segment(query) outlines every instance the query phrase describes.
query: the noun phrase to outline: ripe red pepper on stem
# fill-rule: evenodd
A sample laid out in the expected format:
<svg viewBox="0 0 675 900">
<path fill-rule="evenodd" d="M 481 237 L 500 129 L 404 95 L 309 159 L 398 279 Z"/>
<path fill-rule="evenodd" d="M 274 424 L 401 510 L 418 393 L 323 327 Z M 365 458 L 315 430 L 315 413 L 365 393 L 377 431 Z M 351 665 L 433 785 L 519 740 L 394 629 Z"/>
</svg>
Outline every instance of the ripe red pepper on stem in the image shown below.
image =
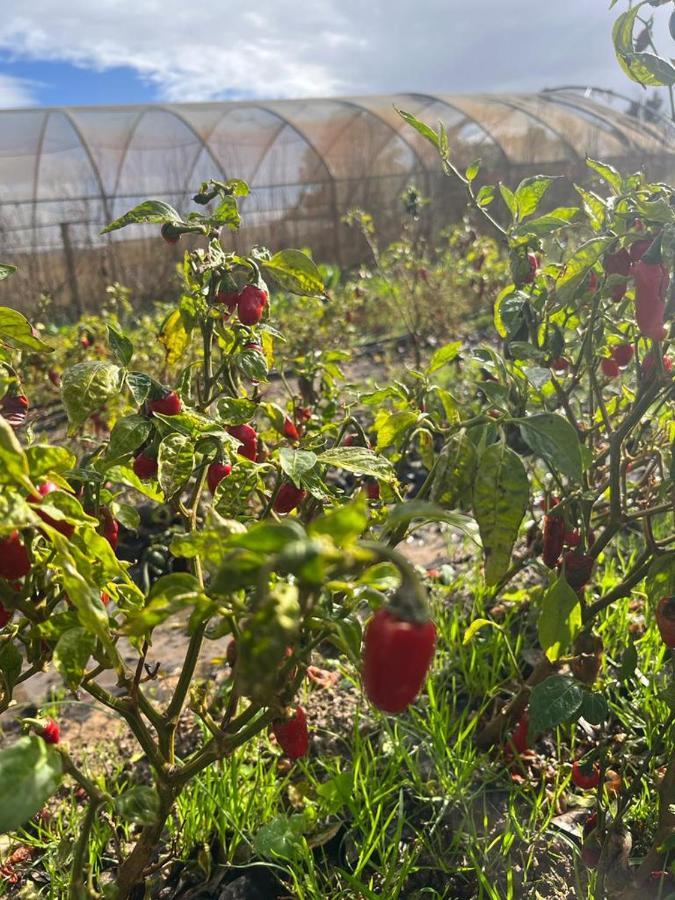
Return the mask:
<svg viewBox="0 0 675 900">
<path fill-rule="evenodd" d="M 56 520 L 38 508 L 36 511 L 44 523 L 49 525 L 65 537 L 70 538 L 74 532 L 75 526 L 62 520 Z M 28 502 L 32 504 L 39 504 L 45 496 L 55 491 L 59 491 L 61 487 L 50 481 L 46 481 L 39 485 L 38 489 L 39 497 L 28 497 Z"/>
<path fill-rule="evenodd" d="M 636 299 L 636 321 L 641 334 L 654 340 L 662 340 L 667 334 L 664 324 L 665 308 L 665 297 L 669 282 L 669 273 L 661 263 L 651 264 L 639 259 L 632 267 L 632 273 L 635 285 Z"/>
<path fill-rule="evenodd" d="M 671 649 L 675 648 L 675 597 L 664 597 L 659 601 L 656 612 L 656 620 L 660 635 L 664 644 Z"/>
<path fill-rule="evenodd" d="M 366 626 L 363 645 L 363 683 L 367 696 L 374 705 L 385 712 L 392 714 L 400 713 L 416 699 L 423 685 L 434 656 L 436 639 L 436 627 L 431 619 L 418 622 L 405 620 L 391 610 L 383 607 L 377 610 Z"/>
<path fill-rule="evenodd" d="M 209 465 L 207 472 L 207 485 L 210 492 L 214 494 L 218 485 L 225 478 L 231 473 L 232 467 L 231 465 L 215 461 Z"/>
<path fill-rule="evenodd" d="M 628 366 L 632 359 L 634 354 L 634 348 L 632 344 L 627 343 L 615 346 L 612 350 L 612 358 L 620 368 L 624 368 Z"/>
<path fill-rule="evenodd" d="M 576 549 L 565 553 L 563 558 L 565 577 L 569 585 L 575 590 L 579 590 L 587 584 L 591 577 L 595 561 L 594 558 Z"/>
<path fill-rule="evenodd" d="M 646 380 L 650 380 L 656 375 L 657 367 L 656 358 L 652 349 L 644 359 L 642 364 L 641 371 L 642 378 Z M 665 355 L 662 358 L 664 369 L 668 374 L 672 369 L 672 360 L 669 356 Z"/>
<path fill-rule="evenodd" d="M 105 507 L 100 510 L 99 519 L 101 523 L 101 533 L 109 542 L 113 550 L 117 549 L 119 538 L 119 530 L 120 526 L 118 521 L 111 515 L 110 510 Z"/>
<path fill-rule="evenodd" d="M 177 415 L 182 410 L 182 402 L 178 394 L 174 391 L 169 391 L 161 397 L 153 400 L 148 401 L 148 407 L 150 411 L 164 415 L 169 416 Z"/>
<path fill-rule="evenodd" d="M 7 538 L 0 539 L 0 577 L 11 581 L 25 577 L 31 570 L 30 559 L 26 548 L 19 535 L 18 531 L 14 530 Z"/>
<path fill-rule="evenodd" d="M 285 417 L 283 424 L 283 433 L 289 440 L 294 441 L 300 441 L 300 436 L 299 431 L 294 423 L 289 417 Z"/>
<path fill-rule="evenodd" d="M 306 491 L 297 487 L 291 482 L 285 482 L 279 489 L 273 505 L 273 510 L 280 514 L 286 514 L 299 507 L 306 496 Z"/>
<path fill-rule="evenodd" d="M 543 534 L 543 549 L 542 558 L 544 563 L 547 567 L 552 569 L 558 564 L 563 548 L 566 530 L 565 522 L 562 515 L 548 514 L 544 515 Z"/>
<path fill-rule="evenodd" d="M 574 761 L 572 768 L 571 779 L 574 785 L 583 790 L 592 790 L 598 787 L 600 780 L 600 770 L 596 763 L 591 766 L 582 766 L 578 761 Z"/>
<path fill-rule="evenodd" d="M 510 742 L 517 753 L 522 755 L 530 747 L 529 740 L 529 711 L 525 709 L 511 735 Z"/>
<path fill-rule="evenodd" d="M 1 602 L 0 605 L 0 629 L 4 628 L 5 625 L 11 620 L 13 613 L 12 611 L 5 608 Z"/>
<path fill-rule="evenodd" d="M 257 455 L 257 433 L 253 427 L 247 424 L 228 427 L 227 432 L 241 442 L 238 448 L 238 454 L 252 461 L 256 461 Z"/>
<path fill-rule="evenodd" d="M 133 470 L 139 479 L 144 480 L 156 477 L 158 470 L 158 463 L 156 458 L 148 455 L 142 450 L 135 458 L 133 464 Z"/>
<path fill-rule="evenodd" d="M 301 706 L 297 706 L 294 712 L 290 717 L 274 719 L 271 725 L 271 730 L 279 745 L 286 756 L 293 760 L 297 760 L 307 754 L 309 747 L 309 736 L 305 711 Z"/>
<path fill-rule="evenodd" d="M 54 745 L 60 743 L 60 729 L 58 724 L 54 720 L 49 719 L 42 729 L 41 736 L 47 744 Z"/>
<path fill-rule="evenodd" d="M 365 487 L 366 487 L 366 493 L 369 500 L 374 501 L 378 501 L 380 498 L 380 485 L 376 479 L 367 479 Z"/>
<path fill-rule="evenodd" d="M 608 276 L 615 275 L 627 279 L 631 270 L 631 258 L 629 253 L 626 249 L 622 249 L 615 253 L 606 255 L 604 261 L 604 267 L 605 271 Z M 623 299 L 626 289 L 625 281 L 611 287 L 611 297 L 616 303 Z"/>
<path fill-rule="evenodd" d="M 253 285 L 246 285 L 239 294 L 238 301 L 238 315 L 241 322 L 245 325 L 251 326 L 260 322 L 268 297 L 267 292 Z"/>
<path fill-rule="evenodd" d="M 568 360 L 564 357 L 557 357 L 551 361 L 550 366 L 551 369 L 558 374 L 564 373 L 566 371 L 570 368 L 570 364 Z"/>
<path fill-rule="evenodd" d="M 618 363 L 612 358 L 603 358 L 600 364 L 603 375 L 608 378 L 614 378 L 619 376 L 620 372 Z"/>
</svg>

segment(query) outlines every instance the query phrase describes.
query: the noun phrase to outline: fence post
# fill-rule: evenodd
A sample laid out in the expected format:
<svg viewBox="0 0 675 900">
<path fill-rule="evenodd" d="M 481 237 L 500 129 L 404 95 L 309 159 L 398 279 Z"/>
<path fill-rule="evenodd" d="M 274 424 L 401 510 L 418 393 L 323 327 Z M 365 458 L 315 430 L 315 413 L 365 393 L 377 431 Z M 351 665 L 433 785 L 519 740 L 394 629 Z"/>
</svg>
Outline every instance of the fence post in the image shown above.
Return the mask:
<svg viewBox="0 0 675 900">
<path fill-rule="evenodd" d="M 73 305 L 80 317 L 86 312 L 80 296 L 78 287 L 75 260 L 69 232 L 70 224 L 62 222 L 60 228 L 66 264 L 67 276 L 69 286 Z"/>
</svg>

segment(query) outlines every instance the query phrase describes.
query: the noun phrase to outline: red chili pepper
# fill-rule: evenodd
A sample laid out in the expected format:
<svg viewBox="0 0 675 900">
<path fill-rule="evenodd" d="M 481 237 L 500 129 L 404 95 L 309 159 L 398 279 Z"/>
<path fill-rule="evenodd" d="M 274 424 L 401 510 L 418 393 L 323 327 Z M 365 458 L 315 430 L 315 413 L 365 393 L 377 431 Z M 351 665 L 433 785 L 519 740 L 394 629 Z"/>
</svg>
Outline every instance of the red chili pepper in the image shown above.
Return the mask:
<svg viewBox="0 0 675 900">
<path fill-rule="evenodd" d="M 292 420 L 288 417 L 285 417 L 283 425 L 283 433 L 289 440 L 294 441 L 299 441 L 300 435 L 296 426 Z"/>
<path fill-rule="evenodd" d="M 612 357 L 619 367 L 624 368 L 628 366 L 634 354 L 634 348 L 632 344 L 625 343 L 620 345 L 615 346 L 612 350 Z"/>
<path fill-rule="evenodd" d="M 257 324 L 261 320 L 268 297 L 267 292 L 253 285 L 246 285 L 239 294 L 238 301 L 238 313 L 240 321 L 244 324 L 250 326 Z"/>
<path fill-rule="evenodd" d="M 653 241 L 650 237 L 646 239 L 640 239 L 632 243 L 629 248 L 629 255 L 632 262 L 636 262 L 642 258 L 642 257 L 649 248 Z"/>
<path fill-rule="evenodd" d="M 388 713 L 399 713 L 415 700 L 421 689 L 434 656 L 437 629 L 431 620 L 421 623 L 412 622 L 400 618 L 393 612 L 383 607 L 375 613 L 366 626 L 363 647 L 363 683 L 367 696 L 376 707 Z"/>
<path fill-rule="evenodd" d="M 0 629 L 4 628 L 4 627 L 11 619 L 13 615 L 13 612 L 7 609 L 0 602 Z M 0 552 L 2 552 L 2 549 L 0 545 Z"/>
<path fill-rule="evenodd" d="M 60 739 L 60 729 L 58 724 L 54 720 L 50 719 L 42 729 L 41 735 L 46 743 L 54 745 L 59 743 Z"/>
<path fill-rule="evenodd" d="M 65 537 L 70 538 L 74 532 L 75 526 L 62 520 L 56 520 L 38 508 L 36 511 L 39 517 L 47 524 L 53 528 Z M 60 491 L 59 486 L 50 481 L 46 481 L 38 486 L 39 497 L 29 497 L 28 502 L 32 504 L 39 504 L 45 496 L 55 491 Z"/>
<path fill-rule="evenodd" d="M 627 279 L 631 270 L 631 260 L 629 252 L 624 248 L 615 253 L 606 255 L 604 259 L 604 268 L 607 275 L 616 275 Z M 612 299 L 617 302 L 623 298 L 626 288 L 626 283 L 620 283 L 612 288 L 611 295 Z"/>
<path fill-rule="evenodd" d="M 620 372 L 618 363 L 612 358 L 604 357 L 601 361 L 600 365 L 603 375 L 608 378 L 614 378 L 619 376 Z"/>
<path fill-rule="evenodd" d="M 31 565 L 27 550 L 18 533 L 15 529 L 7 538 L 0 539 L 0 577 L 9 580 L 16 580 L 24 577 L 31 571 Z"/>
<path fill-rule="evenodd" d="M 569 547 L 573 548 L 578 547 L 581 541 L 581 535 L 579 531 L 575 529 L 576 530 L 569 530 L 565 531 L 564 538 L 564 543 Z"/>
<path fill-rule="evenodd" d="M 0 413 L 9 423 L 14 428 L 20 428 L 25 422 L 29 405 L 28 398 L 22 394 L 16 394 L 12 395 L 6 394 L 0 401 Z"/>
<path fill-rule="evenodd" d="M 557 357 L 551 361 L 550 368 L 557 373 L 562 373 L 566 371 L 570 368 L 570 364 L 568 360 L 564 357 Z"/>
<path fill-rule="evenodd" d="M 568 583 L 574 590 L 578 590 L 584 587 L 590 580 L 595 561 L 594 558 L 577 550 L 573 550 L 566 553 L 563 558 L 565 573 L 565 577 Z"/>
<path fill-rule="evenodd" d="M 529 276 L 525 279 L 525 283 L 532 283 L 535 279 L 537 271 L 539 267 L 539 259 L 537 255 L 533 253 L 528 253 L 527 258 L 529 266 Z"/>
<path fill-rule="evenodd" d="M 306 491 L 296 487 L 292 482 L 285 482 L 280 488 L 275 499 L 273 507 L 274 511 L 280 514 L 286 514 L 297 508 L 302 502 L 306 496 Z"/>
<path fill-rule="evenodd" d="M 309 736 L 305 711 L 301 706 L 297 706 L 292 716 L 285 719 L 274 719 L 271 725 L 271 730 L 285 755 L 294 760 L 304 757 L 307 753 L 309 748 Z"/>
<path fill-rule="evenodd" d="M 571 778 L 574 785 L 583 790 L 591 790 L 597 788 L 600 782 L 600 770 L 596 763 L 592 767 L 588 766 L 582 766 L 578 761 L 574 761 L 572 768 Z"/>
<path fill-rule="evenodd" d="M 653 378 L 656 373 L 656 359 L 652 350 L 644 359 L 642 365 L 641 371 L 642 377 L 646 380 Z M 664 368 L 666 372 L 670 372 L 672 369 L 672 360 L 669 356 L 665 355 L 662 358 Z"/>
<path fill-rule="evenodd" d="M 182 402 L 179 396 L 175 391 L 165 393 L 161 398 L 148 401 L 148 407 L 151 412 L 155 412 L 163 415 L 170 416 L 177 415 L 182 410 Z"/>
<path fill-rule="evenodd" d="M 374 501 L 378 501 L 380 498 L 380 487 L 378 481 L 374 479 L 368 479 L 366 482 L 366 493 L 369 500 Z"/>
<path fill-rule="evenodd" d="M 563 547 L 566 529 L 565 522 L 561 515 L 550 515 L 548 514 L 544 516 L 543 534 L 543 549 L 542 558 L 545 565 L 552 569 L 558 564 Z"/>
<path fill-rule="evenodd" d="M 635 284 L 636 298 L 636 321 L 641 334 L 654 340 L 661 340 L 665 337 L 667 332 L 664 325 L 665 307 L 665 297 L 669 282 L 669 273 L 662 264 L 650 264 L 639 259 L 632 267 L 632 273 Z"/>
<path fill-rule="evenodd" d="M 117 549 L 119 538 L 119 530 L 120 526 L 118 521 L 114 518 L 108 509 L 104 507 L 100 510 L 99 519 L 101 523 L 101 534 L 107 539 L 113 550 Z"/>
<path fill-rule="evenodd" d="M 211 493 L 214 494 L 218 485 L 225 478 L 231 473 L 232 469 L 231 465 L 215 461 L 209 465 L 207 472 L 207 486 Z"/>
<path fill-rule="evenodd" d="M 158 463 L 156 458 L 148 455 L 141 451 L 135 458 L 133 464 L 133 470 L 139 479 L 145 480 L 156 477 L 158 471 Z"/>
<path fill-rule="evenodd" d="M 241 442 L 238 448 L 238 454 L 252 461 L 256 461 L 257 455 L 257 433 L 251 425 L 245 424 L 232 426 L 227 429 L 228 433 L 237 439 Z"/>
<path fill-rule="evenodd" d="M 675 648 L 675 597 L 663 597 L 658 604 L 656 612 L 656 621 L 663 643 L 670 648 Z"/>
<path fill-rule="evenodd" d="M 239 291 L 231 292 L 220 289 L 216 295 L 216 302 L 227 306 L 229 312 L 232 312 L 238 304 L 239 298 Z"/>
<path fill-rule="evenodd" d="M 523 711 L 516 726 L 511 735 L 510 742 L 518 753 L 522 755 L 525 751 L 529 749 L 529 713 L 527 709 Z"/>
</svg>

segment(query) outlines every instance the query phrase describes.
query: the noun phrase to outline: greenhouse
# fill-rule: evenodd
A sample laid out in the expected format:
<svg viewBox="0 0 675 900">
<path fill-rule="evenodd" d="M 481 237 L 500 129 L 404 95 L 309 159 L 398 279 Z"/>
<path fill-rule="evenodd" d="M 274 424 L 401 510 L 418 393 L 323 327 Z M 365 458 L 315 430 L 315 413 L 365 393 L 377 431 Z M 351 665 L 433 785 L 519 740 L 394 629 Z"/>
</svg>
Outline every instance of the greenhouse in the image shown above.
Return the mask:
<svg viewBox="0 0 675 900">
<path fill-rule="evenodd" d="M 572 178 L 589 180 L 583 157 L 589 155 L 632 170 L 645 165 L 651 177 L 662 178 L 675 171 L 672 124 L 647 107 L 631 107 L 606 93 L 568 88 L 534 94 L 401 95 L 305 100 L 192 103 L 168 105 L 4 110 L 0 116 L 0 259 L 18 264 L 34 292 L 49 292 L 59 304 L 88 308 L 106 283 L 135 279 L 140 295 L 157 296 L 180 253 L 157 245 L 156 229 L 141 227 L 101 237 L 102 226 L 146 198 L 162 199 L 184 211 L 201 180 L 237 177 L 248 181 L 253 192 L 243 203 L 243 228 L 231 240 L 247 247 L 253 240 L 271 247 L 309 245 L 317 257 L 349 266 L 364 256 L 366 248 L 358 234 L 344 225 L 341 217 L 356 206 L 372 214 L 383 241 L 394 237 L 400 229 L 403 191 L 410 183 L 433 201 L 425 211 L 425 226 L 431 234 L 462 213 L 465 199 L 443 178 L 436 150 L 403 121 L 395 109 L 404 109 L 430 124 L 445 123 L 453 159 L 460 168 L 481 158 L 480 181 L 513 183 L 534 172 L 562 172 Z"/>
</svg>

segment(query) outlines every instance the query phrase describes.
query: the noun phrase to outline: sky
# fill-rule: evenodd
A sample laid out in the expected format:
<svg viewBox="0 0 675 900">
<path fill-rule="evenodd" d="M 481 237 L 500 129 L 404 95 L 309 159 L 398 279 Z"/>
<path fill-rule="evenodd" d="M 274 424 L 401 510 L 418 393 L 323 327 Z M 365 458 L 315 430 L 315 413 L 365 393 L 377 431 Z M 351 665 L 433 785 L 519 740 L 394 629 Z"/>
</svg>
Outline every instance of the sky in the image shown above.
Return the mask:
<svg viewBox="0 0 675 900">
<path fill-rule="evenodd" d="M 569 84 L 608 87 L 635 97 L 644 92 L 625 78 L 616 63 L 611 42 L 611 24 L 627 3 L 623 0 L 608 11 L 609 0 L 568 0 L 546 3 L 536 0 L 364 0 L 259 0 L 254 4 L 234 4 L 225 0 L 66 0 L 2 0 L 0 19 L 0 107 L 163 102 L 343 95 L 404 92 L 532 91 Z M 666 24 L 671 5 L 656 12 L 663 55 L 675 55 Z"/>
</svg>

